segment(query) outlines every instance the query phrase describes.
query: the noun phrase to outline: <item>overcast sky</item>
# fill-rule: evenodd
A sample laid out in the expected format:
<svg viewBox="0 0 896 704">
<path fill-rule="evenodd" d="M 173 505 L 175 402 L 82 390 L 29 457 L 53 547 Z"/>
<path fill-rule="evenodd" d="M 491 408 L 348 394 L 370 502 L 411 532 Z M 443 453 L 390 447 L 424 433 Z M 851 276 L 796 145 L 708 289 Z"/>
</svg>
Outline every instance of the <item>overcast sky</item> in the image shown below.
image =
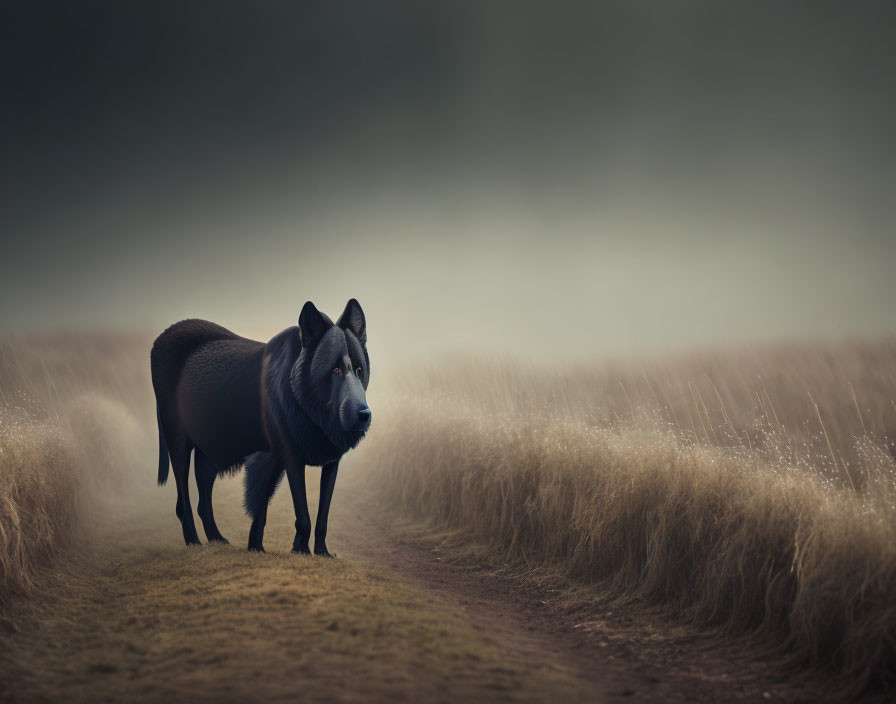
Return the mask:
<svg viewBox="0 0 896 704">
<path fill-rule="evenodd" d="M 349 297 L 358 297 L 368 314 L 370 346 L 395 361 L 457 349 L 567 358 L 770 340 L 896 334 L 896 192 L 896 46 L 891 3 L 705 2 L 165 2 L 5 2 L 0 23 L 3 99 L 0 105 L 0 332 L 101 327 L 156 330 L 184 317 L 207 317 L 239 332 L 263 336 L 293 324 L 305 299 L 336 317 Z"/>
</svg>

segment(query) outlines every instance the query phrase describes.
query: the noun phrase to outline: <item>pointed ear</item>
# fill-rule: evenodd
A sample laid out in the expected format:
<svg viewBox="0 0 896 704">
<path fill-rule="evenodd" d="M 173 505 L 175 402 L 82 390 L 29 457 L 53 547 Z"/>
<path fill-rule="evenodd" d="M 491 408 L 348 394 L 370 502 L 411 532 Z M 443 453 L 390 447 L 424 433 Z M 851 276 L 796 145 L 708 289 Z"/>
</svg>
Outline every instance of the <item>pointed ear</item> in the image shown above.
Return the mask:
<svg viewBox="0 0 896 704">
<path fill-rule="evenodd" d="M 366 345 L 367 338 L 366 333 L 366 320 L 362 308 L 356 299 L 352 298 L 348 302 L 345 309 L 336 324 L 342 329 L 351 331 L 363 346 Z"/>
<path fill-rule="evenodd" d="M 299 327 L 303 346 L 310 346 L 320 338 L 328 328 L 330 321 L 322 314 L 317 309 L 311 301 L 307 301 L 304 305 L 299 317 Z"/>
</svg>

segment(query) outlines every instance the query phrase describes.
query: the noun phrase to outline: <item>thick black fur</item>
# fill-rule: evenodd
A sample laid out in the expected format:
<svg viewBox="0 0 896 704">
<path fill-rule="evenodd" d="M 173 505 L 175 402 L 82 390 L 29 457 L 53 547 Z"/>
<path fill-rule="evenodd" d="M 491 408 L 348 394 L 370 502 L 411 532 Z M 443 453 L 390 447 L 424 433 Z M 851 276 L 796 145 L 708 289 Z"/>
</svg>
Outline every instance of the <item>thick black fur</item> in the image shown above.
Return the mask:
<svg viewBox="0 0 896 704">
<path fill-rule="evenodd" d="M 359 303 L 352 298 L 335 324 L 309 301 L 303 307 L 298 326 L 286 329 L 266 343 L 245 339 L 216 324 L 200 320 L 185 320 L 171 326 L 156 339 L 151 352 L 152 379 L 156 397 L 159 432 L 158 484 L 166 483 L 170 457 L 178 493 L 176 509 L 186 544 L 199 544 L 188 493 L 190 455 L 193 451 L 199 497 L 198 512 L 208 539 L 227 542 L 218 530 L 213 517 L 212 490 L 217 475 L 245 467 L 245 509 L 253 519 L 248 549 L 261 551 L 268 502 L 286 472 L 296 514 L 295 552 L 308 553 L 311 530 L 304 479 L 305 465 L 322 466 L 320 501 L 315 530 L 315 554 L 330 556 L 325 543 L 329 507 L 341 456 L 360 442 L 370 425 L 370 411 L 365 398 L 370 376 L 365 317 Z"/>
</svg>

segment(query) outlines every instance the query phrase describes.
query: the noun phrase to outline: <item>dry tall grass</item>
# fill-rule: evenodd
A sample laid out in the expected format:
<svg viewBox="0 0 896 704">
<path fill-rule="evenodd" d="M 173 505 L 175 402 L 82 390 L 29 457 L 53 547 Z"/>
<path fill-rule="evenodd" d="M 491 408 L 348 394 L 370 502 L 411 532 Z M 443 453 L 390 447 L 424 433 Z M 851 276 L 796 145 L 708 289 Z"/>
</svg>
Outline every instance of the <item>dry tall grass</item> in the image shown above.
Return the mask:
<svg viewBox="0 0 896 704">
<path fill-rule="evenodd" d="M 2 463 L 0 474 L 0 606 L 9 593 L 33 587 L 37 571 L 50 555 L 67 543 L 66 533 L 74 523 L 77 489 L 77 474 L 72 471 L 73 458 L 59 429 L 49 425 L 22 422 L 0 415 L 0 456 Z"/>
<path fill-rule="evenodd" d="M 373 479 L 387 497 L 411 515 L 469 536 L 501 559 L 549 575 L 590 585 L 603 599 L 644 601 L 662 606 L 678 619 L 747 639 L 756 652 L 775 652 L 793 663 L 836 668 L 849 692 L 892 684 L 896 670 L 896 475 L 887 430 L 896 425 L 896 346 L 891 343 L 781 348 L 682 359 L 668 364 L 542 371 L 520 365 L 463 361 L 405 379 L 365 446 Z"/>
<path fill-rule="evenodd" d="M 463 358 L 427 371 L 424 377 L 400 377 L 393 382 L 414 398 L 422 387 L 442 404 L 481 411 L 497 418 L 521 416 L 577 420 L 588 427 L 672 431 L 682 443 L 721 447 L 741 453 L 758 454 L 772 464 L 806 469 L 832 482 L 860 489 L 866 481 L 876 482 L 878 472 L 888 467 L 877 464 L 877 448 L 893 455 L 896 444 L 896 338 L 879 341 L 821 345 L 793 344 L 694 353 L 655 360 L 623 360 L 594 365 L 533 365 L 517 362 Z"/>
<path fill-rule="evenodd" d="M 77 535 L 78 514 L 87 497 L 117 484 L 128 481 L 140 448 L 145 446 L 132 410 L 138 408 L 147 372 L 137 368 L 146 356 L 143 345 L 127 337 L 63 337 L 0 342 L 0 501 L 0 608 L 11 595 L 35 588 L 42 568 Z"/>
</svg>

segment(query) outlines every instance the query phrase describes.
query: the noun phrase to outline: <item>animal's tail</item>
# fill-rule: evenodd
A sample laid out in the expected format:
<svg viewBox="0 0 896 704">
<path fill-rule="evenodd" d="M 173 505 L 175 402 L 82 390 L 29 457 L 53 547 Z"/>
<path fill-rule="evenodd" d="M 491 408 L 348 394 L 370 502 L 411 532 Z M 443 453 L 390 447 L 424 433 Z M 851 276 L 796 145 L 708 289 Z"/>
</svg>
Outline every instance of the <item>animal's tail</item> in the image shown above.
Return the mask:
<svg viewBox="0 0 896 704">
<path fill-rule="evenodd" d="M 169 471 L 169 454 L 163 431 L 159 409 L 157 404 L 157 415 L 159 442 L 158 484 L 163 485 L 166 483 Z"/>
<path fill-rule="evenodd" d="M 270 452 L 256 452 L 246 457 L 245 470 L 245 480 L 244 507 L 248 515 L 254 519 L 258 512 L 266 506 L 282 479 L 285 470 L 278 464 Z"/>
</svg>

